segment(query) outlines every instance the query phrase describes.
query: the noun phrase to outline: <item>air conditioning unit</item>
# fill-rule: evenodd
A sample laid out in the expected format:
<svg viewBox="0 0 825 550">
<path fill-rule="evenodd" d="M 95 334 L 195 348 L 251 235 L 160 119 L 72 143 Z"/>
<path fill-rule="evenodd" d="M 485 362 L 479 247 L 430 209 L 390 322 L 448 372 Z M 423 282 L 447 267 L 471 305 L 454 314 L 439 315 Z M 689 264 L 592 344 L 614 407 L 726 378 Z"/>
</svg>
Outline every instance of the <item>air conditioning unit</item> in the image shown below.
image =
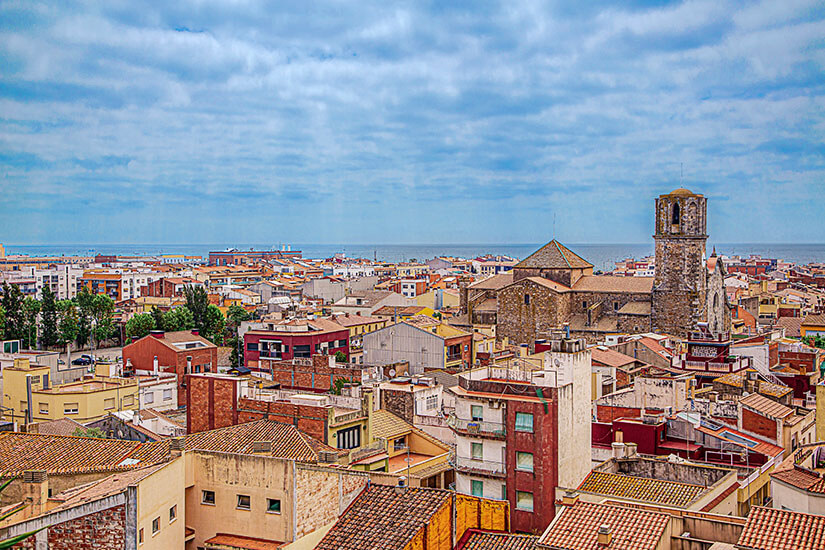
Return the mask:
<svg viewBox="0 0 825 550">
<path fill-rule="evenodd" d="M 499 409 L 501 406 L 501 402 L 499 401 L 490 401 L 489 404 L 490 408 L 495 409 Z"/>
</svg>

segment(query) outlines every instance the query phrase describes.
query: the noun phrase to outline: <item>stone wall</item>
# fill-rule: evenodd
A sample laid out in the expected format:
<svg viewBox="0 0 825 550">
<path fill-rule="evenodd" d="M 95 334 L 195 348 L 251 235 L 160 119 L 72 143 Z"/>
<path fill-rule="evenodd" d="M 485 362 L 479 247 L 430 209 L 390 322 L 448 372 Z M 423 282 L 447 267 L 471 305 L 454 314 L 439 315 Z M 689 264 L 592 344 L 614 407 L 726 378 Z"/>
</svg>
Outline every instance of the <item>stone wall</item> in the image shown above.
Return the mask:
<svg viewBox="0 0 825 550">
<path fill-rule="evenodd" d="M 361 472 L 339 471 L 318 466 L 296 464 L 295 479 L 296 527 L 295 539 L 299 538 L 337 519 L 367 485 L 370 475 Z"/>
<path fill-rule="evenodd" d="M 123 550 L 126 546 L 126 505 L 120 505 L 54 525 L 48 527 L 48 550 Z M 17 549 L 36 550 L 36 537 L 33 536 L 13 548 Z"/>
<path fill-rule="evenodd" d="M 380 408 L 385 409 L 411 424 L 413 423 L 415 414 L 415 406 L 412 392 L 384 389 L 380 390 Z"/>
<path fill-rule="evenodd" d="M 537 338 L 538 333 L 543 333 L 560 326 L 569 319 L 571 307 L 569 294 L 561 294 L 549 288 L 529 280 L 524 280 L 500 290 L 498 298 L 497 337 L 508 337 L 512 343 L 520 344 L 524 343 L 532 345 Z M 529 300 L 525 300 L 525 295 L 529 295 Z"/>
</svg>

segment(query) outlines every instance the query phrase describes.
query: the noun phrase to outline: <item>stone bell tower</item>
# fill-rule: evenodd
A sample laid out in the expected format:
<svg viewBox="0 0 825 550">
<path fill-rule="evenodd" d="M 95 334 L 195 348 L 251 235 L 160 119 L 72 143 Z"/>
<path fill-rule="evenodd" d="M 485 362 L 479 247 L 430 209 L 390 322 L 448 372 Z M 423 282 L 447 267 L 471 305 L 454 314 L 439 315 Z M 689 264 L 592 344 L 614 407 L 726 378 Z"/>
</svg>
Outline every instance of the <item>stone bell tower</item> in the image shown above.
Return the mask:
<svg viewBox="0 0 825 550">
<path fill-rule="evenodd" d="M 707 272 L 705 255 L 707 236 L 706 226 L 707 200 L 703 195 L 681 188 L 658 197 L 655 203 L 655 274 L 652 299 L 652 326 L 655 331 L 683 337 L 696 328 L 697 322 L 706 320 L 707 288 Z"/>
</svg>

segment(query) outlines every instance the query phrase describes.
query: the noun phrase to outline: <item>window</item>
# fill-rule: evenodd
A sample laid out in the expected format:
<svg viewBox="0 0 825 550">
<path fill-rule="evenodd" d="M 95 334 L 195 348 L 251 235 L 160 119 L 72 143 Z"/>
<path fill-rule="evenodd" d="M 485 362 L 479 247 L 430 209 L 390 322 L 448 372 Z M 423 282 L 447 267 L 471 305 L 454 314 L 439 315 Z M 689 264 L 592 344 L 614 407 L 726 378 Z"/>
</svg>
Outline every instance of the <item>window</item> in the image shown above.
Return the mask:
<svg viewBox="0 0 825 550">
<path fill-rule="evenodd" d="M 483 417 L 483 407 L 480 405 L 471 405 L 471 419 L 474 421 L 482 421 Z"/>
<path fill-rule="evenodd" d="M 104 400 L 104 409 L 108 410 L 116 408 L 115 407 L 115 398 L 107 398 L 105 399 Z"/>
<path fill-rule="evenodd" d="M 294 356 L 299 358 L 304 357 L 302 358 L 307 358 L 311 357 L 311 352 L 310 345 L 294 345 Z"/>
<path fill-rule="evenodd" d="M 172 390 L 170 389 L 164 389 L 163 392 L 163 401 L 167 401 L 172 399 Z"/>
<path fill-rule="evenodd" d="M 522 471 L 533 472 L 533 454 L 528 452 L 522 452 L 516 451 L 516 469 Z"/>
<path fill-rule="evenodd" d="M 175 505 L 169 509 L 169 522 L 171 523 L 176 520 L 177 514 L 177 506 Z"/>
<path fill-rule="evenodd" d="M 211 505 L 215 505 L 215 495 L 214 491 L 206 490 L 202 490 L 202 504 Z"/>
<path fill-rule="evenodd" d="M 613 306 L 614 311 L 618 311 L 619 307 L 619 302 L 615 302 L 614 301 Z"/>
<path fill-rule="evenodd" d="M 134 400 L 133 396 L 129 395 L 123 397 L 122 402 L 123 407 L 129 407 L 133 406 L 134 402 Z"/>
<path fill-rule="evenodd" d="M 249 495 L 237 495 L 237 508 L 244 510 L 251 510 L 251 501 Z"/>
<path fill-rule="evenodd" d="M 516 491 L 516 509 L 526 511 L 533 512 L 533 494 L 529 492 L 520 491 Z"/>
<path fill-rule="evenodd" d="M 144 541 L 144 530 L 142 527 L 139 531 L 138 536 L 139 534 L 139 544 L 142 544 Z"/>
<path fill-rule="evenodd" d="M 508 500 L 507 497 L 507 495 L 506 484 L 502 484 L 501 487 L 501 500 Z"/>
<path fill-rule="evenodd" d="M 40 404 L 39 402 L 39 413 L 42 414 L 48 414 L 49 412 L 49 404 L 45 402 L 41 402 Z"/>
<path fill-rule="evenodd" d="M 145 403 L 149 404 L 154 403 L 154 393 L 153 391 L 149 391 L 145 393 L 144 398 Z"/>
<path fill-rule="evenodd" d="M 524 297 L 524 303 L 525 305 L 529 305 L 530 303 L 530 296 L 529 294 L 525 294 Z"/>
<path fill-rule="evenodd" d="M 582 301 L 582 309 L 586 310 L 588 306 L 587 305 L 587 301 L 585 300 L 586 301 Z"/>
<path fill-rule="evenodd" d="M 274 513 L 281 514 L 281 501 L 278 499 L 267 498 L 267 513 Z"/>
<path fill-rule="evenodd" d="M 32 385 L 41 383 L 40 382 L 40 375 L 32 375 L 31 377 L 30 375 L 31 383 Z"/>
<path fill-rule="evenodd" d="M 199 365 L 195 365 L 193 369 L 194 371 L 194 373 L 200 373 L 201 371 L 201 366 Z"/>
<path fill-rule="evenodd" d="M 471 495 L 479 497 L 483 497 L 483 481 L 473 480 L 471 482 Z"/>
<path fill-rule="evenodd" d="M 78 414 L 78 407 L 79 407 L 78 403 L 65 403 L 64 406 L 64 414 Z"/>
<path fill-rule="evenodd" d="M 160 529 L 160 517 L 158 517 L 152 520 L 152 534 L 154 535 L 158 533 Z"/>
<path fill-rule="evenodd" d="M 472 442 L 471 445 L 471 455 L 473 460 L 483 460 L 483 443 Z"/>
<path fill-rule="evenodd" d="M 361 429 L 359 425 L 349 428 L 337 431 L 337 448 L 342 449 L 353 449 L 360 446 L 360 437 Z"/>
<path fill-rule="evenodd" d="M 529 413 L 523 413 L 517 412 L 515 420 L 515 430 L 519 432 L 533 432 L 533 415 Z"/>
<path fill-rule="evenodd" d="M 337 346 L 335 347 L 339 347 L 342 348 L 347 347 L 347 340 L 343 339 L 337 341 Z"/>
<path fill-rule="evenodd" d="M 256 343 L 247 343 L 247 351 L 258 351 L 258 344 Z"/>
<path fill-rule="evenodd" d="M 433 396 L 428 396 L 426 399 L 426 409 L 429 410 L 433 410 L 437 408 L 438 406 L 438 396 L 436 395 L 431 395 Z"/>
<path fill-rule="evenodd" d="M 398 451 L 403 450 L 406 448 L 406 441 L 405 437 L 401 437 L 394 440 L 394 451 Z"/>
<path fill-rule="evenodd" d="M 680 222 L 680 209 L 678 204 L 674 204 L 673 206 L 672 215 L 672 224 L 677 226 Z"/>
</svg>

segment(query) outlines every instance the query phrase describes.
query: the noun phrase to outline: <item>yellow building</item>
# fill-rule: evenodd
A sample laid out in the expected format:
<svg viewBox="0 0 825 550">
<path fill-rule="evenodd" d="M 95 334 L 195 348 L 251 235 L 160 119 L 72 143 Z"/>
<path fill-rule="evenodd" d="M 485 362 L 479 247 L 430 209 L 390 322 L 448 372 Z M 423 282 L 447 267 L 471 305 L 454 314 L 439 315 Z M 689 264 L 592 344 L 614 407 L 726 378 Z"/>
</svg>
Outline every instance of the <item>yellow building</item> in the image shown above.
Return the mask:
<svg viewBox="0 0 825 550">
<path fill-rule="evenodd" d="M 29 359 L 15 359 L 14 366 L 3 369 L 3 386 L 5 414 L 7 418 L 22 423 L 41 422 L 65 418 L 69 418 L 80 423 L 88 423 L 102 418 L 113 412 L 139 409 L 139 388 L 137 379 L 122 379 L 97 376 L 93 378 L 56 386 L 51 385 L 49 379 L 49 366 L 30 365 Z M 29 380 L 31 385 L 31 400 L 28 396 Z"/>
<path fill-rule="evenodd" d="M 812 336 L 825 336 L 825 314 L 817 314 L 815 315 L 810 315 L 805 318 L 800 327 L 800 333 L 801 337 Z"/>
<path fill-rule="evenodd" d="M 816 386 L 816 441 L 825 441 L 825 380 L 821 380 Z"/>
<path fill-rule="evenodd" d="M 451 289 L 433 289 L 425 293 L 419 295 L 415 297 L 416 305 L 423 306 L 436 311 L 436 301 L 440 300 L 441 304 L 439 309 L 448 308 L 459 308 L 460 302 L 458 292 Z"/>
<path fill-rule="evenodd" d="M 360 315 L 352 315 L 347 313 L 343 314 L 332 315 L 330 319 L 349 330 L 350 348 L 350 352 L 356 352 L 362 350 L 362 337 L 363 335 L 385 327 L 389 321 L 389 318 Z"/>
</svg>

